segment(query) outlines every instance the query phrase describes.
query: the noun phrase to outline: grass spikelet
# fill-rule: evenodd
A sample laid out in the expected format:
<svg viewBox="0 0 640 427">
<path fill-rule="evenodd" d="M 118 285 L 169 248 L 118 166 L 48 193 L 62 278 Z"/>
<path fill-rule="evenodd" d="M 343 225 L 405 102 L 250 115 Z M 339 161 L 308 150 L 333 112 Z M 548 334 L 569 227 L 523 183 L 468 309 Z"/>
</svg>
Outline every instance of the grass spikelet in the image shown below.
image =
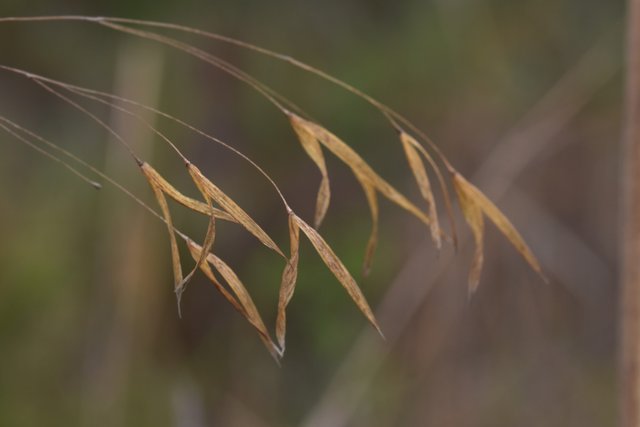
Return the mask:
<svg viewBox="0 0 640 427">
<path fill-rule="evenodd" d="M 315 228 L 319 228 L 323 220 L 328 208 L 330 200 L 330 186 L 328 174 L 324 157 L 321 146 L 312 132 L 300 121 L 299 117 L 294 114 L 290 114 L 290 121 L 295 132 L 303 148 L 316 165 L 321 172 L 322 178 L 320 186 L 317 195 L 314 223 Z"/>
<path fill-rule="evenodd" d="M 153 179 L 154 173 L 157 174 L 150 165 L 144 163 L 140 166 L 153 191 L 157 201 L 160 206 L 169 234 L 173 272 L 174 276 L 174 291 L 176 292 L 178 307 L 179 316 L 180 314 L 180 293 L 184 278 L 182 270 L 179 251 L 173 223 L 167 201 L 163 191 L 155 179 Z"/>
<path fill-rule="evenodd" d="M 468 287 L 469 295 L 473 294 L 478 287 L 484 259 L 483 245 L 484 239 L 484 219 L 482 211 L 480 207 L 469 193 L 467 187 L 462 183 L 463 181 L 454 175 L 454 187 L 458 196 L 461 211 L 473 234 L 475 243 L 475 249 L 472 264 L 469 272 Z"/>
<path fill-rule="evenodd" d="M 375 187 L 369 183 L 369 181 L 363 176 L 356 172 L 356 176 L 362 187 L 366 197 L 372 220 L 372 226 L 366 248 L 363 262 L 362 273 L 366 278 L 370 272 L 374 255 L 377 247 L 378 239 L 379 207 L 378 206 L 377 193 Z"/>
<path fill-rule="evenodd" d="M 188 275 L 184 278 L 179 287 L 177 291 L 178 299 L 179 300 L 187 284 L 191 279 L 195 273 L 205 261 L 206 255 L 210 252 L 214 242 L 215 238 L 215 234 L 216 226 L 215 221 L 215 217 L 212 213 L 209 217 L 209 221 L 207 231 L 203 243 L 203 249 L 201 252 L 201 256 L 196 261 L 195 265 Z M 205 196 L 209 206 L 211 207 L 211 199 Z"/>
<path fill-rule="evenodd" d="M 411 213 L 433 230 L 433 219 L 418 208 L 390 184 L 376 173 L 355 151 L 339 138 L 321 126 L 317 124 L 290 113 L 291 119 L 298 127 L 303 129 L 306 135 L 313 135 L 317 142 L 323 145 L 350 168 L 361 185 L 367 198 L 372 218 L 372 231 L 367 246 L 363 270 L 365 274 L 369 271 L 377 243 L 378 215 L 378 207 L 376 193 L 379 192 L 390 201 Z M 442 232 L 438 226 L 438 235 L 442 235 Z"/>
<path fill-rule="evenodd" d="M 262 242 L 263 244 L 276 252 L 284 258 L 286 258 L 282 251 L 261 227 L 241 208 L 228 196 L 207 178 L 202 173 L 197 167 L 190 163 L 187 166 L 189 172 L 196 185 L 209 197 L 219 205 L 241 225 Z"/>
<path fill-rule="evenodd" d="M 400 137 L 409 165 L 415 178 L 421 193 L 427 204 L 431 221 L 430 228 L 432 238 L 437 248 L 440 249 L 442 244 L 440 228 L 437 215 L 437 209 L 429 178 L 422 160 L 419 153 L 415 147 L 420 144 L 414 138 L 405 132 L 401 132 Z"/>
<path fill-rule="evenodd" d="M 229 302 L 236 308 L 257 331 L 261 339 L 274 359 L 278 362 L 281 355 L 281 351 L 273 341 L 262 319 L 256 306 L 246 288 L 233 270 L 223 261 L 218 257 L 211 253 L 205 253 L 202 247 L 188 238 L 187 245 L 194 260 L 201 259 L 205 254 L 206 262 L 200 264 L 200 267 L 203 272 L 212 282 Z M 209 266 L 210 263 L 224 279 L 229 287 L 235 295 L 235 297 L 222 286 Z"/>
<path fill-rule="evenodd" d="M 286 308 L 292 297 L 294 292 L 297 279 L 299 256 L 299 227 L 292 212 L 289 215 L 290 254 L 290 257 L 283 272 L 279 294 L 278 306 L 276 324 L 276 338 L 283 354 L 285 350 L 286 320 Z"/>
<path fill-rule="evenodd" d="M 152 180 L 165 194 L 184 206 L 194 211 L 207 215 L 213 214 L 216 218 L 232 222 L 237 222 L 234 217 L 233 217 L 226 212 L 216 208 L 214 208 L 202 202 L 186 196 L 180 192 L 167 181 L 154 169 L 146 163 L 142 167 L 144 173 L 148 180 Z"/>
<path fill-rule="evenodd" d="M 527 262 L 535 272 L 539 274 L 546 283 L 548 281 L 542 270 L 538 261 L 529 248 L 520 234 L 506 217 L 479 189 L 469 182 L 459 173 L 454 172 L 453 179 L 454 186 L 460 200 L 463 213 L 465 212 L 464 206 L 472 205 L 483 214 L 490 219 L 499 230 L 511 243 Z M 473 225 L 471 224 L 473 230 Z"/>
<path fill-rule="evenodd" d="M 308 238 L 325 264 L 346 290 L 357 306 L 367 319 L 382 336 L 384 336 L 366 299 L 355 280 L 341 261 L 326 242 L 318 233 L 318 232 L 296 215 L 292 214 L 293 219 L 297 225 Z"/>
<path fill-rule="evenodd" d="M 317 124 L 299 117 L 295 117 L 299 122 L 303 126 L 323 145 L 341 160 L 350 167 L 359 180 L 364 180 L 366 184 L 372 186 L 389 200 L 411 213 L 427 225 L 431 224 L 431 219 L 391 185 L 381 177 L 348 145 L 336 136 L 321 126 Z"/>
</svg>

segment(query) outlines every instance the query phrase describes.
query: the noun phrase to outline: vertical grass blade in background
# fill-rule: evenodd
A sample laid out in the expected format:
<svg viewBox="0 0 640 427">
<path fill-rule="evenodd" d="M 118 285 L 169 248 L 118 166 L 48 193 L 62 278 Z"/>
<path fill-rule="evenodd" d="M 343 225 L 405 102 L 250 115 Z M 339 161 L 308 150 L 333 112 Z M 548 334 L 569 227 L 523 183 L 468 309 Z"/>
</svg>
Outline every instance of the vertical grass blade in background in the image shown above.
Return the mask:
<svg viewBox="0 0 640 427">
<path fill-rule="evenodd" d="M 628 11 L 626 85 L 625 92 L 626 96 L 624 132 L 622 144 L 621 206 L 622 220 L 622 227 L 620 235 L 621 260 L 620 340 L 620 418 L 622 427 L 640 427 L 640 0 L 628 0 Z"/>
</svg>

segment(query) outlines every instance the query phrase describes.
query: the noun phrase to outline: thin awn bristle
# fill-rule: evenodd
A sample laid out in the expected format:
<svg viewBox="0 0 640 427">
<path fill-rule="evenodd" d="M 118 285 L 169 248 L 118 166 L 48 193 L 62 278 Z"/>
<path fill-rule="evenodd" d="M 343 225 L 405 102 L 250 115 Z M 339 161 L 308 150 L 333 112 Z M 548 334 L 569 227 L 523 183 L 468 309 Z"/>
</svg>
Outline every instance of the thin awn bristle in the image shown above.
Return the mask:
<svg viewBox="0 0 640 427">
<path fill-rule="evenodd" d="M 62 165 L 75 175 L 96 189 L 101 189 L 103 185 L 87 177 L 61 158 L 53 154 L 34 144 L 24 137 L 13 130 L 3 123 L 0 123 L 0 127 L 20 141 L 41 154 L 54 161 Z M 1 122 L 5 122 L 5 118 L 0 117 Z"/>
<path fill-rule="evenodd" d="M 436 153 L 450 171 L 454 170 L 449 161 L 436 144 L 421 130 L 405 117 L 390 107 L 352 85 L 328 73 L 290 56 L 243 41 L 230 37 L 181 25 L 151 21 L 122 18 L 102 17 L 98 19 L 88 17 L 89 20 L 103 24 L 107 22 L 116 23 L 133 24 L 143 26 L 170 29 L 201 36 L 253 51 L 289 64 L 304 71 L 308 72 L 336 85 L 364 100 L 376 108 L 394 125 L 396 120 L 402 123 L 422 138 Z M 75 17 L 76 20 L 82 20 L 84 17 Z"/>
<path fill-rule="evenodd" d="M 147 31 L 133 29 L 125 26 L 119 25 L 106 21 L 101 21 L 100 24 L 104 26 L 115 30 L 158 42 L 178 49 L 202 60 L 223 70 L 242 81 L 244 81 L 260 93 L 280 110 L 284 112 L 287 110 L 280 101 L 276 100 L 277 96 L 272 95 L 273 91 L 247 74 L 236 67 L 202 50 L 168 37 L 155 33 Z"/>
<path fill-rule="evenodd" d="M 148 129 L 167 143 L 186 164 L 188 160 L 184 155 L 177 147 L 174 142 L 145 119 L 139 115 L 125 108 L 120 106 L 113 102 L 106 101 L 96 96 L 91 95 L 78 90 L 62 86 L 69 91 L 79 96 L 81 96 L 87 99 L 93 100 L 121 112 L 134 118 L 144 125 Z"/>
<path fill-rule="evenodd" d="M 62 15 L 60 16 L 50 16 L 7 18 L 2 18 L 0 22 L 39 21 L 81 21 L 97 23 L 101 25 L 109 26 L 116 30 L 156 40 L 180 49 L 192 50 L 193 54 L 206 61 L 211 59 L 209 54 L 191 46 L 157 34 L 125 27 L 115 23 L 132 24 L 143 26 L 169 29 L 197 35 L 241 47 L 284 62 L 317 76 L 340 87 L 364 100 L 379 110 L 393 126 L 397 126 L 396 120 L 406 126 L 415 133 L 434 151 L 452 174 L 455 170 L 439 148 L 428 136 L 410 121 L 402 115 L 388 106 L 350 84 L 333 76 L 326 72 L 289 56 L 246 42 L 234 38 L 181 25 L 161 22 L 111 17 L 95 17 L 71 15 Z M 249 82 L 260 92 L 265 92 L 261 84 L 257 86 Z M 274 101 L 273 96 L 266 93 L 267 97 Z M 447 210 L 451 204 L 447 201 Z M 275 100 L 276 105 L 280 104 Z"/>
<path fill-rule="evenodd" d="M 236 66 L 218 56 L 202 50 L 173 38 L 149 31 L 139 30 L 134 29 L 124 26 L 118 25 L 108 19 L 100 21 L 100 24 L 112 29 L 134 35 L 161 43 L 175 48 L 202 60 L 216 67 L 243 82 L 251 86 L 272 102 L 281 109 L 284 110 L 283 105 L 300 114 L 306 115 L 301 107 L 280 93 Z"/>
<path fill-rule="evenodd" d="M 103 172 L 94 167 L 70 152 L 62 148 L 58 145 L 47 139 L 4 117 L 0 116 L 1 120 L 24 133 L 62 154 L 98 176 L 122 192 L 155 217 L 164 222 L 164 220 L 161 215 L 135 195 L 125 187 Z M 186 239 L 186 235 L 175 228 L 174 231 L 184 239 Z"/>
<path fill-rule="evenodd" d="M 269 175 L 254 161 L 242 152 L 223 141 L 180 119 L 174 116 L 152 107 L 127 98 L 104 92 L 66 83 L 45 77 L 11 67 L 0 65 L 0 69 L 4 69 L 36 79 L 49 84 L 59 86 L 77 94 L 86 93 L 120 101 L 154 113 L 174 122 L 221 146 L 237 155 L 246 161 L 262 175 L 270 184 L 275 190 L 286 208 L 287 212 L 291 210 L 281 190 Z"/>
<path fill-rule="evenodd" d="M 54 95 L 80 111 L 95 121 L 117 139 L 127 150 L 139 166 L 142 162 L 131 147 L 112 127 L 108 125 L 102 120 L 82 106 L 49 86 L 49 85 L 32 76 L 29 76 L 30 79 Z"/>
</svg>

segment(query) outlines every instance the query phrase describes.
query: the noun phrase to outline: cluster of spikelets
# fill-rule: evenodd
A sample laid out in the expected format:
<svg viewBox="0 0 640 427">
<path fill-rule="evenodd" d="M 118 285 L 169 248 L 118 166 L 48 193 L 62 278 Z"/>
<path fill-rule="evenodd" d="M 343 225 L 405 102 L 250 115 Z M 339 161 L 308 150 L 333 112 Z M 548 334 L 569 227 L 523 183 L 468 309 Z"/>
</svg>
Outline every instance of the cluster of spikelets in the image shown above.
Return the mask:
<svg viewBox="0 0 640 427">
<path fill-rule="evenodd" d="M 130 99 L 54 80 L 0 64 L 0 69 L 16 73 L 28 78 L 89 117 L 103 127 L 127 148 L 150 186 L 162 212 L 158 214 L 120 184 L 50 141 L 0 115 L 0 128 L 52 159 L 60 162 L 96 187 L 101 186 L 43 147 L 55 150 L 116 186 L 166 223 L 170 243 L 174 280 L 174 288 L 180 308 L 180 297 L 191 278 L 199 270 L 206 276 L 232 306 L 253 326 L 272 355 L 278 360 L 285 353 L 286 310 L 295 290 L 298 271 L 300 232 L 307 238 L 323 261 L 370 323 L 380 332 L 374 315 L 366 299 L 352 275 L 318 231 L 330 204 L 330 182 L 324 156 L 327 150 L 350 168 L 364 191 L 371 212 L 372 228 L 365 252 L 364 273 L 369 271 L 377 243 L 378 217 L 378 195 L 383 197 L 405 210 L 427 226 L 434 243 L 439 249 L 444 241 L 457 244 L 448 184 L 453 187 L 462 213 L 473 234 L 476 247 L 469 275 L 469 291 L 473 292 L 479 284 L 483 261 L 484 222 L 486 217 L 502 232 L 535 271 L 542 275 L 540 265 L 514 226 L 482 192 L 458 173 L 432 141 L 402 116 L 380 102 L 349 85 L 307 64 L 262 48 L 222 36 L 172 24 L 112 18 L 59 16 L 55 17 L 0 18 L 0 22 L 70 20 L 89 21 L 126 33 L 162 43 L 187 53 L 209 63 L 248 84 L 269 100 L 285 115 L 304 150 L 317 167 L 322 177 L 317 196 L 314 223 L 310 225 L 292 210 L 274 181 L 255 163 L 224 142 L 175 117 Z M 286 62 L 340 86 L 367 101 L 380 111 L 399 134 L 399 139 L 426 206 L 423 211 L 377 173 L 363 158 L 341 139 L 312 119 L 299 107 L 261 82 L 223 59 L 173 38 L 138 28 L 153 27 L 193 33 L 255 51 Z M 282 201 L 288 216 L 290 247 L 288 256 L 250 215 L 185 157 L 172 141 L 137 114 L 136 109 L 146 109 L 171 120 L 233 151 L 252 164 L 274 187 Z M 247 290 L 235 272 L 212 251 L 218 220 L 237 223 L 268 248 L 284 258 L 284 266 L 280 287 L 274 341 Z M 138 157 L 124 139 L 114 130 L 75 100 L 74 96 L 101 103 L 133 117 L 170 145 L 181 158 L 193 183 L 201 195 L 203 200 L 190 198 L 179 191 L 148 163 Z M 168 198 L 210 219 L 206 233 L 200 244 L 174 227 Z M 439 222 L 436 201 L 426 164 L 436 177 L 450 224 L 450 235 L 444 232 Z M 195 263 L 188 273 L 184 275 L 179 249 L 180 240 L 185 244 Z M 449 181 L 445 178 L 439 163 L 445 167 Z"/>
</svg>

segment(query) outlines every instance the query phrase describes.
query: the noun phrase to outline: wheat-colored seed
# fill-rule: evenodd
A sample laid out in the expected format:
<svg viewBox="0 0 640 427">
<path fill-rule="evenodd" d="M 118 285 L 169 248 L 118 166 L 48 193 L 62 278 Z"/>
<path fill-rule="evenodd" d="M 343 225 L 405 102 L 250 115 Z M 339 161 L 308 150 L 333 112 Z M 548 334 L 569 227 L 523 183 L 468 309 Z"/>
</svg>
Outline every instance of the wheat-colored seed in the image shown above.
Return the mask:
<svg viewBox="0 0 640 427">
<path fill-rule="evenodd" d="M 458 196 L 460 208 L 465 219 L 472 231 L 475 243 L 475 249 L 472 264 L 469 273 L 468 286 L 469 294 L 473 294 L 478 287 L 484 259 L 483 245 L 484 239 L 484 217 L 481 209 L 469 193 L 466 186 L 458 179 L 454 179 L 454 187 Z"/>
<path fill-rule="evenodd" d="M 194 211 L 207 215 L 213 214 L 217 218 L 232 222 L 237 222 L 233 217 L 226 212 L 212 207 L 202 202 L 186 196 L 180 192 L 167 181 L 156 171 L 147 162 L 142 167 L 146 177 L 151 180 L 167 195 L 184 206 Z"/>
<path fill-rule="evenodd" d="M 488 218 L 489 218 L 500 231 L 523 257 L 535 272 L 536 272 L 542 277 L 544 281 L 548 281 L 544 274 L 538 261 L 529 248 L 520 234 L 506 217 L 479 189 L 469 182 L 459 173 L 454 173 L 453 178 L 454 186 L 461 202 L 461 206 L 464 214 L 465 209 L 464 206 L 474 206 L 474 210 L 479 210 Z M 472 230 L 475 225 L 470 223 Z"/>
<path fill-rule="evenodd" d="M 199 266 L 204 273 L 222 293 L 225 297 L 246 319 L 257 331 L 266 347 L 277 362 L 281 354 L 280 350 L 271 338 L 259 312 L 246 288 L 233 270 L 223 261 L 218 257 L 211 253 L 206 253 L 206 261 Z M 187 239 L 187 245 L 193 258 L 196 260 L 201 259 L 203 251 L 202 247 L 190 239 Z M 209 263 L 213 266 L 224 279 L 235 296 L 231 295 L 219 282 L 210 268 Z"/>
<path fill-rule="evenodd" d="M 232 306 L 241 314 L 246 317 L 246 311 L 242 305 L 237 301 L 236 297 L 232 294 L 222 285 L 213 272 L 205 257 L 205 262 L 201 263 L 200 268 L 205 275 Z M 187 239 L 187 246 L 193 259 L 196 260 L 202 256 L 203 252 L 200 245 L 194 244 L 196 243 Z"/>
<path fill-rule="evenodd" d="M 355 174 L 362 187 L 366 197 L 370 212 L 372 221 L 372 226 L 365 250 L 364 260 L 363 261 L 362 274 L 366 277 L 370 272 L 378 241 L 378 235 L 379 213 L 377 194 L 375 187 L 359 172 L 355 172 Z"/>
<path fill-rule="evenodd" d="M 319 228 L 323 220 L 328 208 L 330 200 L 330 186 L 327 168 L 321 147 L 314 134 L 309 131 L 293 113 L 290 117 L 290 122 L 302 146 L 321 172 L 322 178 L 317 197 L 314 224 L 315 228 Z"/>
<path fill-rule="evenodd" d="M 403 147 L 409 164 L 420 190 L 421 194 L 427 203 L 429 211 L 429 216 L 431 220 L 430 228 L 433 241 L 439 250 L 441 247 L 441 232 L 437 215 L 437 209 L 435 200 L 428 175 L 419 153 L 415 147 L 419 144 L 413 137 L 403 131 L 400 136 Z"/>
<path fill-rule="evenodd" d="M 215 238 L 216 227 L 215 220 L 215 215 L 211 214 L 209 217 L 209 221 L 207 231 L 203 243 L 200 257 L 196 260 L 196 264 L 190 272 L 185 278 L 181 284 L 180 289 L 177 291 L 181 294 L 183 292 L 184 288 L 189 281 L 205 260 L 207 254 L 211 251 Z M 206 193 L 204 190 L 203 185 L 197 178 L 193 180 L 207 202 L 210 212 L 213 211 L 211 198 Z"/>
<path fill-rule="evenodd" d="M 376 193 L 379 192 L 389 200 L 411 213 L 434 230 L 434 220 L 423 212 L 385 180 L 381 177 L 349 146 L 336 136 L 318 124 L 304 119 L 292 113 L 288 113 L 295 128 L 301 129 L 300 133 L 304 132 L 305 140 L 312 136 L 318 142 L 323 145 L 350 168 L 361 185 L 368 201 L 372 219 L 372 230 L 366 247 L 363 269 L 364 274 L 368 273 L 374 254 L 377 243 L 378 217 L 378 207 Z M 442 234 L 441 230 L 437 227 L 437 233 Z"/>
<path fill-rule="evenodd" d="M 202 173 L 197 167 L 192 164 L 188 164 L 187 168 L 193 180 L 198 182 L 198 184 L 207 195 L 219 205 L 241 225 L 257 238 L 266 246 L 273 250 L 286 259 L 284 254 L 267 233 L 241 208 L 228 196 L 207 178 Z"/>
<path fill-rule="evenodd" d="M 292 212 L 289 215 L 290 257 L 283 272 L 279 294 L 277 315 L 276 322 L 276 336 L 282 352 L 285 351 L 286 317 L 286 308 L 293 296 L 297 279 L 299 256 L 299 227 Z"/>
<path fill-rule="evenodd" d="M 176 294 L 179 316 L 181 317 L 181 297 L 187 285 L 204 260 L 204 259 L 197 260 L 196 264 L 188 274 L 183 277 L 183 273 L 173 225 L 165 194 L 168 191 L 179 194 L 157 171 L 151 167 L 148 163 L 144 162 L 140 167 L 151 186 L 163 213 L 167 226 L 170 237 L 172 260 L 174 275 L 174 291 Z M 205 253 L 209 252 L 215 238 L 215 214 L 209 198 L 204 196 L 208 203 L 206 211 L 210 213 L 210 220 L 203 244 L 206 249 Z"/>
<path fill-rule="evenodd" d="M 389 200 L 411 213 L 427 225 L 431 224 L 431 219 L 391 185 L 381 177 L 349 146 L 335 135 L 316 123 L 304 119 L 296 115 L 295 119 L 312 134 L 315 136 L 317 140 L 341 160 L 350 167 L 357 177 L 373 187 Z"/>
<path fill-rule="evenodd" d="M 383 336 L 382 332 L 366 299 L 355 280 L 341 261 L 326 242 L 318 233 L 318 232 L 296 215 L 292 214 L 293 218 L 297 225 L 308 238 L 325 264 L 346 290 L 356 305 L 378 332 Z"/>
<path fill-rule="evenodd" d="M 157 201 L 160 206 L 167 228 L 169 234 L 174 281 L 174 291 L 176 292 L 178 299 L 180 298 L 179 290 L 184 278 L 182 270 L 179 251 L 176 238 L 172 219 L 166 198 L 162 189 L 153 177 L 155 175 L 151 171 L 155 172 L 151 166 L 144 162 L 141 166 L 141 170 L 147 179 L 152 189 Z M 179 300 L 178 302 L 178 308 L 180 307 Z"/>
</svg>

